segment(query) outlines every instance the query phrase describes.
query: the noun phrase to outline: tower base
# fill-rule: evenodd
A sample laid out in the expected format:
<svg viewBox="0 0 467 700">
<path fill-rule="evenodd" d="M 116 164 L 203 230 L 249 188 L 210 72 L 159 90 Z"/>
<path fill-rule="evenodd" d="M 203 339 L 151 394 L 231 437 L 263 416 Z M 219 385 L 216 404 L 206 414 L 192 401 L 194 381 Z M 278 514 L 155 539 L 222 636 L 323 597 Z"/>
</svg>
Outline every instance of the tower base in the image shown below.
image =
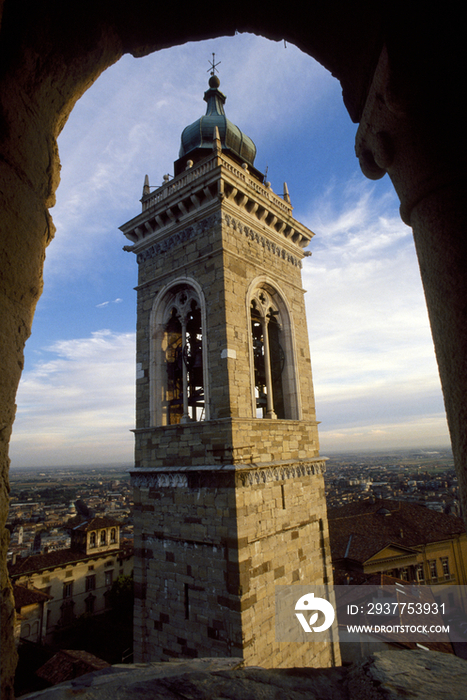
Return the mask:
<svg viewBox="0 0 467 700">
<path fill-rule="evenodd" d="M 132 471 L 135 505 L 135 661 L 154 661 L 188 657 L 239 657 L 245 664 L 273 668 L 303 666 L 325 667 L 340 664 L 338 644 L 333 642 L 331 629 L 327 641 L 307 644 L 277 643 L 275 637 L 275 586 L 280 585 L 313 585 L 332 583 L 323 476 L 325 461 L 319 458 L 263 463 L 259 465 L 234 464 L 142 469 Z"/>
</svg>

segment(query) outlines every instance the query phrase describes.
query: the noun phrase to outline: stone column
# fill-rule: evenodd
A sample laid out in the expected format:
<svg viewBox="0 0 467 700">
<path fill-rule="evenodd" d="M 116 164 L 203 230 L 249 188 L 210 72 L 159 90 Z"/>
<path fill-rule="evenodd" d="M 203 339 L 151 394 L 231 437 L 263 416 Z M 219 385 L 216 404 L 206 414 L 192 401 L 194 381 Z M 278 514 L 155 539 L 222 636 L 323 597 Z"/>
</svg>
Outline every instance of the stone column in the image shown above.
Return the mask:
<svg viewBox="0 0 467 700">
<path fill-rule="evenodd" d="M 277 415 L 274 411 L 274 402 L 272 382 L 270 350 L 269 347 L 269 328 L 268 330 L 269 320 L 267 317 L 261 317 L 262 331 L 263 335 L 264 353 L 265 374 L 266 378 L 267 396 L 266 394 L 267 408 L 266 417 L 270 419 L 276 419 Z"/>
<path fill-rule="evenodd" d="M 356 150 L 363 173 L 371 179 L 378 179 L 388 172 L 401 202 L 400 210 L 403 221 L 412 227 L 439 369 L 457 474 L 459 481 L 464 519 L 467 514 L 467 242 L 466 236 L 467 204 L 465 177 L 461 162 L 465 138 L 460 127 L 456 99 L 448 89 L 443 90 L 440 79 L 431 86 L 418 84 L 416 71 L 404 76 L 401 64 L 394 66 L 388 51 L 383 49 L 356 137 Z"/>
<path fill-rule="evenodd" d="M 464 520 L 467 516 L 467 245 L 466 228 L 467 216 L 466 183 L 459 180 L 428 194 L 412 210 L 411 221 L 429 315 L 442 386 L 456 469 L 458 475 Z"/>
<path fill-rule="evenodd" d="M 183 414 L 181 419 L 181 423 L 185 423 L 190 422 L 188 403 L 188 372 L 185 358 L 187 337 L 186 318 L 183 314 L 181 318 L 181 325 L 182 329 L 181 338 L 181 354 L 182 368 L 183 384 L 182 388 L 183 396 Z"/>
</svg>

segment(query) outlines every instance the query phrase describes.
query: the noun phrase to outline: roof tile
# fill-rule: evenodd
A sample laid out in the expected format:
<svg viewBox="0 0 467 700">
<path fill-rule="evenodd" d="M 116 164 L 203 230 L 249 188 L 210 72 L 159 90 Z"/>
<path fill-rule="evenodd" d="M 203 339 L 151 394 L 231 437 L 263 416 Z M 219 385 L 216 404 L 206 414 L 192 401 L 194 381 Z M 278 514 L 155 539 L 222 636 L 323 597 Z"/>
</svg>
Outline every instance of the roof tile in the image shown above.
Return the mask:
<svg viewBox="0 0 467 700">
<path fill-rule="evenodd" d="M 431 510 L 417 503 L 391 500 L 378 500 L 372 503 L 367 500 L 348 504 L 338 508 L 328 509 L 328 516 L 332 558 L 334 562 L 340 559 L 350 559 L 363 563 L 378 552 L 390 545 L 406 550 L 410 554 L 410 549 L 426 544 L 450 539 L 465 532 L 465 526 L 461 518 Z"/>
</svg>

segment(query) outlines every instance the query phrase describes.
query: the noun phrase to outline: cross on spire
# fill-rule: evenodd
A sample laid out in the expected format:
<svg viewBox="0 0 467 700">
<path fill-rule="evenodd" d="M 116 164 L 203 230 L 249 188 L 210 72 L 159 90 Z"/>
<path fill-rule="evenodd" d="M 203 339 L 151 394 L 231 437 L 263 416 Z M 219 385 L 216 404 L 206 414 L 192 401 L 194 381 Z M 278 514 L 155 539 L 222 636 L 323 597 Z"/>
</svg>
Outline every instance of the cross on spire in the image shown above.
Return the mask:
<svg viewBox="0 0 467 700">
<path fill-rule="evenodd" d="M 207 60 L 210 64 L 210 69 L 206 72 L 210 72 L 212 76 L 214 76 L 217 70 L 218 73 L 217 66 L 221 63 L 220 61 L 216 63 L 215 60 L 215 54 L 213 51 L 212 56 L 212 61 Z"/>
</svg>

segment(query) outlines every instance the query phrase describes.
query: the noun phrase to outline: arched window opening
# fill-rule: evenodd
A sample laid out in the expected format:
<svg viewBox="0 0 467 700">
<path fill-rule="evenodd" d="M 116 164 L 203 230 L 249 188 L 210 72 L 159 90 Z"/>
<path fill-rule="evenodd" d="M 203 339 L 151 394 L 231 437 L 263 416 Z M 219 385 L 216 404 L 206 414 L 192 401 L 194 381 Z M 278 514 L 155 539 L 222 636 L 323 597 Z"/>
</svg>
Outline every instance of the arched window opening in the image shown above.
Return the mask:
<svg viewBox="0 0 467 700">
<path fill-rule="evenodd" d="M 110 541 L 111 543 L 115 543 L 116 541 L 116 529 L 114 528 L 112 528 L 110 532 Z"/>
<path fill-rule="evenodd" d="M 101 545 L 105 545 L 106 543 L 106 531 L 104 530 L 102 530 L 100 534 L 100 543 Z"/>
<path fill-rule="evenodd" d="M 251 331 L 253 351 L 256 417 L 261 418 L 286 418 L 283 383 L 283 374 L 285 363 L 285 353 L 281 343 L 282 334 L 280 312 L 268 293 L 262 288 L 257 290 L 251 302 L 250 310 L 251 314 Z"/>
<path fill-rule="evenodd" d="M 203 339 L 200 307 L 194 291 L 188 288 L 183 288 L 173 296 L 167 308 L 168 316 L 164 329 L 164 340 L 166 372 L 164 397 L 167 424 L 176 424 L 203 420 L 205 416 L 205 404 L 203 370 Z"/>
<path fill-rule="evenodd" d="M 95 532 L 91 532 L 89 538 L 89 546 L 92 548 L 96 547 L 96 534 Z"/>
</svg>

